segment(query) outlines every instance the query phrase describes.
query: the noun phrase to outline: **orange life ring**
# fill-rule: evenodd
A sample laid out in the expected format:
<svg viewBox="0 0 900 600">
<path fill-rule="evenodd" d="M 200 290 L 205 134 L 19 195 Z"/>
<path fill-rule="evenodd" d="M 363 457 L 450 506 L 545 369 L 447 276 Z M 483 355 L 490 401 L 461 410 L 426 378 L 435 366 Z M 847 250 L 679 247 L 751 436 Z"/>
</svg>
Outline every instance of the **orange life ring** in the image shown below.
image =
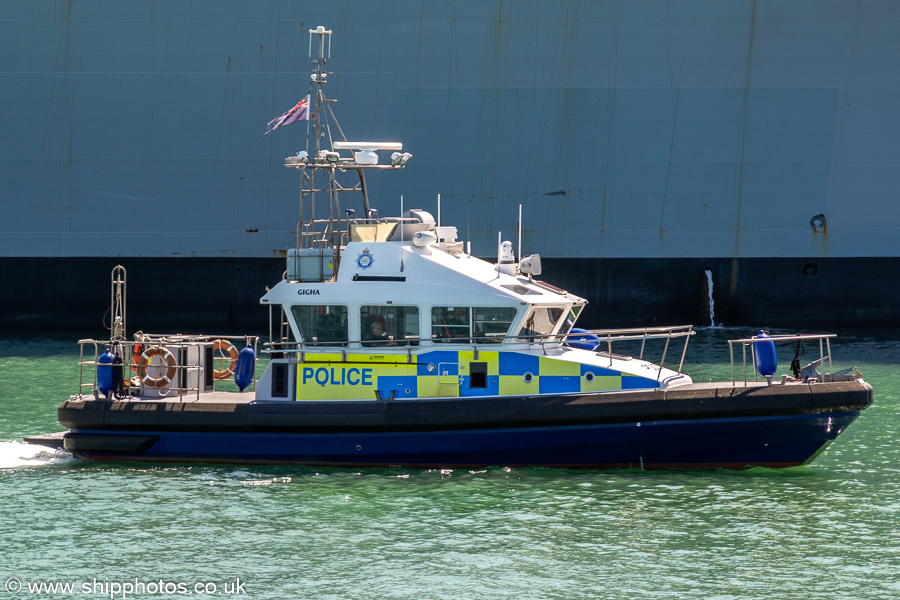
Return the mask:
<svg viewBox="0 0 900 600">
<path fill-rule="evenodd" d="M 226 352 L 231 361 L 229 366 L 222 370 L 216 370 L 213 365 L 214 379 L 217 381 L 226 380 L 234 374 L 237 365 L 239 353 L 235 346 L 227 340 L 221 339 L 216 339 L 213 343 L 213 351 L 219 351 L 220 355 L 217 357 L 214 356 L 214 364 L 216 359 L 226 359 L 224 352 Z"/>
<path fill-rule="evenodd" d="M 177 372 L 177 363 L 173 354 L 167 348 L 155 346 L 148 349 L 141 353 L 138 363 L 137 371 L 143 385 L 150 387 L 162 388 L 170 384 L 173 380 Z M 167 367 L 166 374 L 156 378 L 150 377 L 147 372 L 152 360 L 156 356 L 160 356 Z M 156 369 L 162 365 L 154 365 Z"/>
</svg>

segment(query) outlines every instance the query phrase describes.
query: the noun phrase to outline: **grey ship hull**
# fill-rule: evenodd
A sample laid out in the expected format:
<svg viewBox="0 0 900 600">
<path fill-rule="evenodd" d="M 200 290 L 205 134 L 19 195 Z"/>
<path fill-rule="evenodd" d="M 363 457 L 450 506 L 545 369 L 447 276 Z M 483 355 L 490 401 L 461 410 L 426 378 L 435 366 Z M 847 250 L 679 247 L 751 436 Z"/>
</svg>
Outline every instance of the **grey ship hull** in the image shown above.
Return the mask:
<svg viewBox="0 0 900 600">
<path fill-rule="evenodd" d="M 350 138 L 401 140 L 415 158 L 400 176 L 369 181 L 373 200 L 383 215 L 399 212 L 399 198 L 433 212 L 440 192 L 444 222 L 456 224 L 477 255 L 492 255 L 498 229 L 514 240 L 518 203 L 524 210 L 523 252 L 543 255 L 546 278 L 590 299 L 587 326 L 659 322 L 708 322 L 706 268 L 713 276 L 717 321 L 758 325 L 895 322 L 900 228 L 900 115 L 900 4 L 887 1 L 777 2 L 344 2 L 322 3 L 171 1 L 112 3 L 90 0 L 74 3 L 4 3 L 0 22 L 1 176 L 4 217 L 0 222 L 0 279 L 10 291 L 0 298 L 0 327 L 91 326 L 108 304 L 108 273 L 118 262 L 130 269 L 129 322 L 198 327 L 268 323 L 256 299 L 282 275 L 284 250 L 294 242 L 297 176 L 281 168 L 282 158 L 305 147 L 305 128 L 299 123 L 264 138 L 265 123 L 308 93 L 307 29 L 322 24 L 334 30 L 329 91 Z"/>
</svg>

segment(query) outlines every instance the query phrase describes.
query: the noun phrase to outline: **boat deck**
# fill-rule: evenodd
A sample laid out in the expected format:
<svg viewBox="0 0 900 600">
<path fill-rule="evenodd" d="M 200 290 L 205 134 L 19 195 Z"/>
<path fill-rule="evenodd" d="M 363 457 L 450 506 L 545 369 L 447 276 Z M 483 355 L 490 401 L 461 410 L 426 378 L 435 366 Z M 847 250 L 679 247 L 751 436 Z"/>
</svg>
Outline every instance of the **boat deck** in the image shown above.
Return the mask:
<svg viewBox="0 0 900 600">
<path fill-rule="evenodd" d="M 122 403 L 151 404 L 165 403 L 188 404 L 206 403 L 213 404 L 282 404 L 295 402 L 292 398 L 269 400 L 257 400 L 253 391 L 238 392 L 234 391 L 210 391 L 201 393 L 159 395 L 132 396 L 114 401 Z M 766 381 L 748 382 L 736 382 L 727 381 L 719 382 L 695 383 L 659 389 L 658 392 L 670 392 L 689 393 L 693 391 L 732 390 L 736 393 L 744 389 L 768 387 Z M 809 385 L 802 382 L 793 382 L 783 383 L 772 383 L 773 388 L 788 388 Z M 595 393 L 601 395 L 646 392 L 651 390 L 639 390 L 613 390 Z M 379 400 L 373 397 L 370 401 L 407 402 L 431 398 L 399 398 L 392 400 Z M 73 396 L 68 399 L 73 402 L 98 400 L 92 396 L 86 395 L 81 397 Z M 334 399 L 333 402 L 357 402 L 361 399 Z M 594 395 L 581 392 L 574 392 L 563 395 L 570 396 Z M 445 400 L 454 398 L 439 398 Z"/>
<path fill-rule="evenodd" d="M 211 391 L 196 393 L 157 395 L 130 396 L 120 399 L 115 399 L 116 402 L 131 403 L 188 403 L 247 404 L 256 402 L 256 394 L 251 390 L 242 392 L 232 391 Z M 74 402 L 99 400 L 91 395 L 71 396 L 68 401 Z M 278 403 L 291 401 L 290 398 L 272 401 Z M 113 397 L 108 400 L 113 401 Z"/>
</svg>

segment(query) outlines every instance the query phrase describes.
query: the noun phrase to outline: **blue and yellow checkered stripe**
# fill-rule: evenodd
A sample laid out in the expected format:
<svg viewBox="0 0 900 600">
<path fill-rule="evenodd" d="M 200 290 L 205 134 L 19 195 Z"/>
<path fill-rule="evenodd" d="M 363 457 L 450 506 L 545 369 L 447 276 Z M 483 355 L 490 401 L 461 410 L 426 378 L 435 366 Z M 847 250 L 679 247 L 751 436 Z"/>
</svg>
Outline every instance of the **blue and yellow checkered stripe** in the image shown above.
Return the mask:
<svg viewBox="0 0 900 600">
<path fill-rule="evenodd" d="M 474 351 L 431 351 L 409 357 L 401 355 L 348 354 L 345 360 L 341 354 L 309 353 L 298 366 L 297 381 L 297 399 L 326 399 L 393 398 L 533 395 L 655 388 L 660 386 L 655 380 L 625 374 L 600 367 L 516 352 L 478 352 L 477 359 Z M 486 365 L 486 387 L 474 387 L 470 364 L 474 362 Z"/>
</svg>

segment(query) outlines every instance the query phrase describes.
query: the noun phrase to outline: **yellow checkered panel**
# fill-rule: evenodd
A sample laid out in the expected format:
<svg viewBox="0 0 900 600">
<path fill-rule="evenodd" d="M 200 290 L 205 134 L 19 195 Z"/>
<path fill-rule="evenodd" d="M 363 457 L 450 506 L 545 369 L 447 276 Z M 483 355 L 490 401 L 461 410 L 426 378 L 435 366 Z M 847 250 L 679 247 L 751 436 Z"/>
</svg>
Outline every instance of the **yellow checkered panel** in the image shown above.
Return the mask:
<svg viewBox="0 0 900 600">
<path fill-rule="evenodd" d="M 421 352 L 411 357 L 405 354 L 362 354 L 308 353 L 297 367 L 297 399 L 370 399 L 528 395 L 592 392 L 658 387 L 658 383 L 652 380 L 623 374 L 609 369 L 544 356 L 515 352 L 438 351 Z"/>
</svg>

